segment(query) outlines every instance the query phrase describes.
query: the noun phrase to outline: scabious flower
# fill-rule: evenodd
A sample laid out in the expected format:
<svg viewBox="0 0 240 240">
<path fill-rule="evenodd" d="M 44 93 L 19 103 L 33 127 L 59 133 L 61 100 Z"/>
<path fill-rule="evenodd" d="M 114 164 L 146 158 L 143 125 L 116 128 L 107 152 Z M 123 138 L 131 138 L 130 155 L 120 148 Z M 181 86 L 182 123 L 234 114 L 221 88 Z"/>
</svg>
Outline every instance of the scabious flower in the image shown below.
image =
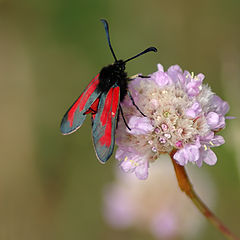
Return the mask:
<svg viewBox="0 0 240 240">
<path fill-rule="evenodd" d="M 209 165 L 213 165 L 217 162 L 217 158 L 212 148 L 224 144 L 224 138 L 217 133 L 225 127 L 225 116 L 229 109 L 229 105 L 213 92 L 207 84 L 203 84 L 204 76 L 201 72 L 198 76 L 183 70 L 177 65 L 171 66 L 165 73 L 162 65 L 158 64 L 158 71 L 149 75 L 149 78 L 144 78 L 138 77 L 130 82 L 129 88 L 138 107 L 146 116 L 145 118 L 131 103 L 130 99 L 127 96 L 122 104 L 123 112 L 131 131 L 127 129 L 121 118 L 119 122 L 116 134 L 116 142 L 118 146 L 116 157 L 120 162 L 120 166 L 124 172 L 135 173 L 139 179 L 147 179 L 149 164 L 159 158 L 160 154 L 176 151 L 173 157 L 177 163 L 183 166 L 190 162 L 195 163 L 199 168 L 204 162 Z"/>
<path fill-rule="evenodd" d="M 154 167 L 150 169 L 150 175 L 148 181 L 140 181 L 134 176 L 130 174 L 126 176 L 123 172 L 118 170 L 116 176 L 116 180 L 112 183 L 107 185 L 104 189 L 104 203 L 103 211 L 106 222 L 113 227 L 117 229 L 125 229 L 130 227 L 151 233 L 157 239 L 178 239 L 182 237 L 185 239 L 192 239 L 199 233 L 203 226 L 203 218 L 200 217 L 200 214 L 178 188 L 171 162 L 165 154 L 161 161 L 154 162 Z M 195 171 L 194 175 L 199 192 L 204 195 L 209 204 L 212 205 L 215 198 L 214 187 L 208 175 L 201 173 L 201 177 Z"/>
</svg>

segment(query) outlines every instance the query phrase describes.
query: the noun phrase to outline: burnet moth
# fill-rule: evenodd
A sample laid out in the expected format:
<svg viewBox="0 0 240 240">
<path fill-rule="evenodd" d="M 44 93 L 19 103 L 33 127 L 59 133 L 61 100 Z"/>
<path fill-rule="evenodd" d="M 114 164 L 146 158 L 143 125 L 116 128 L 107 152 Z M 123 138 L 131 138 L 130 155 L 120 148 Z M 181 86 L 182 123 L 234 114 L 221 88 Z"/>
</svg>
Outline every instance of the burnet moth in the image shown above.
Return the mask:
<svg viewBox="0 0 240 240">
<path fill-rule="evenodd" d="M 117 60 L 116 56 L 111 45 L 107 20 L 102 19 L 107 37 L 108 44 L 114 59 L 114 63 L 102 68 L 99 74 L 90 82 L 86 88 L 65 114 L 62 120 L 60 129 L 61 129 L 62 134 L 66 135 L 72 133 L 82 126 L 87 114 L 91 114 L 92 122 L 92 133 L 93 141 L 97 158 L 99 159 L 101 163 L 105 163 L 113 153 L 115 141 L 115 131 L 119 115 L 121 113 L 126 126 L 130 130 L 124 118 L 124 117 L 120 102 L 124 100 L 125 96 L 128 94 L 133 104 L 143 116 L 145 116 L 136 105 L 128 89 L 128 83 L 131 79 L 127 75 L 125 71 L 125 66 L 127 62 L 139 56 L 151 51 L 155 52 L 158 50 L 152 46 L 142 52 L 124 61 L 122 60 Z"/>
</svg>

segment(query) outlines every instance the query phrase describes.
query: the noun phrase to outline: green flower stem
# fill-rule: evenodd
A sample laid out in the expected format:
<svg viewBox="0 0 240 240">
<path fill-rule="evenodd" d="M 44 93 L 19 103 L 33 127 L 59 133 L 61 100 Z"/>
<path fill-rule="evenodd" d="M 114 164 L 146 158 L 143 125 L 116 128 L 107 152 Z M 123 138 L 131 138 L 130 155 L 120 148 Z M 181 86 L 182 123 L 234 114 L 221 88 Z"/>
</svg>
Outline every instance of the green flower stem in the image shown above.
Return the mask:
<svg viewBox="0 0 240 240">
<path fill-rule="evenodd" d="M 179 186 L 182 191 L 186 193 L 186 194 L 192 201 L 195 205 L 208 220 L 228 239 L 235 240 L 240 240 L 238 237 L 237 237 L 232 233 L 230 231 L 208 208 L 198 196 L 195 192 L 189 179 L 185 169 L 184 167 L 176 163 L 177 162 L 173 159 L 173 155 L 174 155 L 176 151 L 172 151 L 170 154 L 176 175 Z"/>
</svg>

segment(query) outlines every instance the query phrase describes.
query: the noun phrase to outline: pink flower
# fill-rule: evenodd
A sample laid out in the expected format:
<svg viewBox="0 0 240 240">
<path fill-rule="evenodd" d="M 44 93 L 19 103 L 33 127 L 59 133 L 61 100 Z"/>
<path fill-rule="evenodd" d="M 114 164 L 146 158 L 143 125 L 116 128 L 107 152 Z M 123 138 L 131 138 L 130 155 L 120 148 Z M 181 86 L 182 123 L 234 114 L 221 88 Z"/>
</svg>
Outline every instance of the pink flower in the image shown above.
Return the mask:
<svg viewBox="0 0 240 240">
<path fill-rule="evenodd" d="M 124 172 L 129 173 L 135 172 L 136 176 L 141 180 L 145 180 L 148 176 L 148 160 L 145 156 L 138 153 L 136 151 L 134 148 L 122 146 L 118 146 L 120 147 L 117 149 L 115 157 L 120 161 L 121 161 L 120 166 L 120 167 Z"/>
<path fill-rule="evenodd" d="M 148 170 L 152 162 L 158 159 L 162 153 L 170 153 L 174 150 L 177 150 L 173 158 L 181 165 L 186 165 L 189 161 L 200 167 L 204 162 L 209 165 L 213 165 L 217 162 L 217 158 L 212 148 L 223 144 L 224 140 L 221 136 L 216 134 L 225 127 L 225 116 L 229 109 L 229 104 L 213 93 L 207 85 L 202 83 L 205 77 L 202 73 L 195 75 L 183 70 L 177 65 L 172 66 L 165 72 L 163 66 L 158 63 L 158 71 L 148 76 L 151 78 L 142 78 L 138 77 L 129 83 L 129 89 L 134 95 L 134 100 L 137 105 L 146 116 L 145 118 L 141 114 L 131 103 L 127 96 L 122 104 L 123 111 L 126 119 L 131 130 L 127 129 L 121 118 L 120 119 L 116 133 L 116 142 L 119 147 L 116 154 L 116 158 L 120 161 L 120 167 L 126 172 L 134 172 L 139 179 L 146 179 L 148 176 Z"/>
<path fill-rule="evenodd" d="M 157 213 L 152 222 L 151 226 L 151 230 L 155 236 L 161 239 L 162 238 L 167 239 L 172 237 L 173 233 L 177 233 L 178 231 L 177 222 L 175 214 L 170 210 L 164 210 L 166 211 L 161 211 L 158 213 Z"/>
<path fill-rule="evenodd" d="M 133 209 L 132 209 L 130 200 L 124 196 L 124 190 L 118 187 L 116 187 L 111 189 L 111 191 L 105 191 L 105 203 L 107 206 L 104 213 L 106 218 L 111 224 L 113 226 L 116 228 L 125 228 L 132 224 L 134 218 L 134 214 Z"/>
<path fill-rule="evenodd" d="M 107 185 L 104 190 L 104 201 L 103 212 L 106 222 L 111 226 L 117 229 L 125 229 L 129 227 L 149 232 L 157 239 L 194 239 L 201 229 L 203 223 L 199 213 L 178 188 L 174 173 L 172 169 L 171 161 L 167 155 L 163 155 L 161 161 L 154 163 L 154 168 L 149 169 L 150 173 L 148 181 L 140 181 L 135 177 L 129 174 L 127 175 L 119 171 L 116 172 L 116 178 L 113 183 Z M 196 183 L 199 188 L 200 192 L 206 196 L 209 203 L 213 203 L 214 195 L 214 189 L 207 174 L 201 176 L 194 172 Z"/>
</svg>

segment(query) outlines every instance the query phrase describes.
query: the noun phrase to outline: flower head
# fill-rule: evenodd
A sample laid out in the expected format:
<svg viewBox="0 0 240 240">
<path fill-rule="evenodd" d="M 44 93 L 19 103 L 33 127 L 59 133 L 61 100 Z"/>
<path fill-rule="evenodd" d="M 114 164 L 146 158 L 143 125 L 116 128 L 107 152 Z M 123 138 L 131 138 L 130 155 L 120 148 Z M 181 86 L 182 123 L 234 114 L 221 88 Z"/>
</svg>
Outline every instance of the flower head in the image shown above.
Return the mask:
<svg viewBox="0 0 240 240">
<path fill-rule="evenodd" d="M 147 116 L 145 117 L 132 105 L 130 100 L 127 96 L 122 105 L 123 111 L 131 131 L 127 129 L 124 123 L 120 118 L 116 135 L 116 142 L 118 146 L 116 157 L 120 162 L 120 165 L 124 172 L 134 172 L 139 179 L 147 179 L 148 173 L 149 163 L 155 161 L 163 153 L 169 153 L 176 149 L 174 158 L 180 165 L 184 165 L 190 162 L 195 163 L 200 167 L 204 161 L 209 165 L 214 165 L 218 159 L 211 148 L 222 145 L 224 141 L 223 137 L 216 134 L 225 127 L 225 115 L 229 109 L 229 105 L 219 97 L 211 91 L 210 86 L 203 84 L 204 76 L 201 72 L 198 76 L 183 70 L 177 65 L 171 66 L 168 70 L 164 72 L 162 65 L 158 64 L 158 71 L 152 74 L 147 78 L 138 77 L 129 83 L 129 88 L 139 109 Z"/>
</svg>

